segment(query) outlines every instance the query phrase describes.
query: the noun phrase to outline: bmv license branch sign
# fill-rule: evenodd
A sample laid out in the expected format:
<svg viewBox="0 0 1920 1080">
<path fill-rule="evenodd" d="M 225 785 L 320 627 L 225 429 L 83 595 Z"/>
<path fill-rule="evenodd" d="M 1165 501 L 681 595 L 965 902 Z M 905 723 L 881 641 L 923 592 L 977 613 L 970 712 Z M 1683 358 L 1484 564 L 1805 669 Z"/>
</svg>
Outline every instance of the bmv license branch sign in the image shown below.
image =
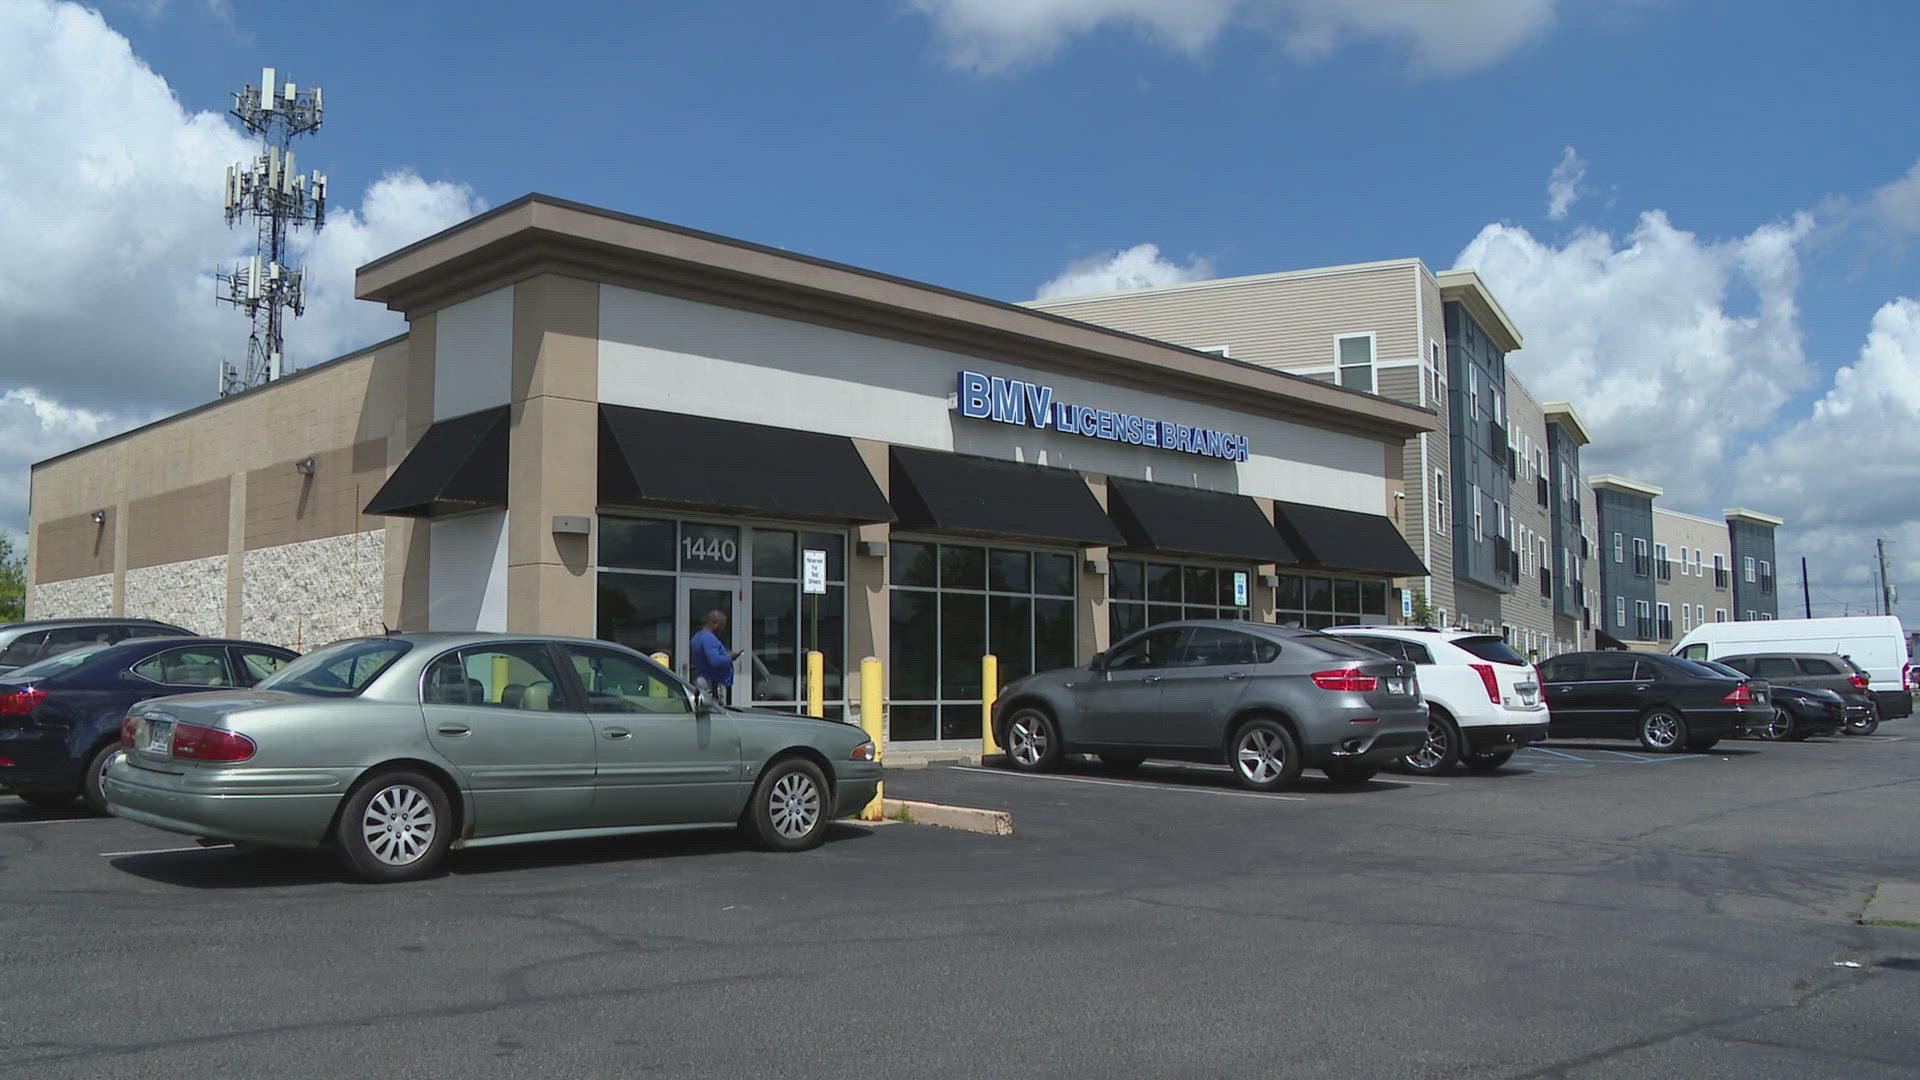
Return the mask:
<svg viewBox="0 0 1920 1080">
<path fill-rule="evenodd" d="M 1153 418 L 1053 400 L 1055 391 L 1049 386 L 962 370 L 959 374 L 955 407 L 964 417 L 1078 434 L 1099 439 L 1237 461 L 1247 461 L 1250 443 L 1245 436 Z"/>
</svg>

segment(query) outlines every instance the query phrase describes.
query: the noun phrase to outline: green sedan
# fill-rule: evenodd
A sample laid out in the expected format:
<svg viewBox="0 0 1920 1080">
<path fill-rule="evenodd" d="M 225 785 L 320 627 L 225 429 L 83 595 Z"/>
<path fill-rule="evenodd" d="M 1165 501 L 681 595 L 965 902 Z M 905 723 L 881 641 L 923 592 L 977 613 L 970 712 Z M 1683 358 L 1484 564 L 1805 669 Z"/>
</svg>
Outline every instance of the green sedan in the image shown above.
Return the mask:
<svg viewBox="0 0 1920 1080">
<path fill-rule="evenodd" d="M 831 819 L 856 815 L 875 795 L 881 774 L 872 743 L 857 726 L 805 717 L 722 707 L 637 652 L 602 641 L 524 635 L 420 633 L 340 641 L 301 658 L 250 689 L 157 698 L 133 707 L 122 726 L 122 752 L 103 773 L 106 801 L 115 815 L 162 829 L 241 845 L 336 850 L 352 871 L 373 882 L 409 880 L 433 873 L 450 849 L 738 825 L 770 850 L 797 851 L 818 845 Z"/>
</svg>

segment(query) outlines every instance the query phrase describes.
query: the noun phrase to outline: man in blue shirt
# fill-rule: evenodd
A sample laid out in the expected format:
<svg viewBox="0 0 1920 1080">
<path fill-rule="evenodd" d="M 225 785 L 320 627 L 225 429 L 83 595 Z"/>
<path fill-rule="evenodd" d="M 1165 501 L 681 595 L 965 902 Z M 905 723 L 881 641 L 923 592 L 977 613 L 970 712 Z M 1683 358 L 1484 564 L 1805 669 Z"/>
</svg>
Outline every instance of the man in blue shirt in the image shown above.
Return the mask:
<svg viewBox="0 0 1920 1080">
<path fill-rule="evenodd" d="M 704 677 L 712 688 L 715 699 L 722 704 L 729 704 L 734 677 L 734 659 L 740 655 L 741 650 L 729 651 L 719 637 L 728 627 L 728 616 L 722 611 L 712 610 L 707 615 L 702 629 L 694 634 L 690 643 L 691 668 L 696 679 Z"/>
</svg>

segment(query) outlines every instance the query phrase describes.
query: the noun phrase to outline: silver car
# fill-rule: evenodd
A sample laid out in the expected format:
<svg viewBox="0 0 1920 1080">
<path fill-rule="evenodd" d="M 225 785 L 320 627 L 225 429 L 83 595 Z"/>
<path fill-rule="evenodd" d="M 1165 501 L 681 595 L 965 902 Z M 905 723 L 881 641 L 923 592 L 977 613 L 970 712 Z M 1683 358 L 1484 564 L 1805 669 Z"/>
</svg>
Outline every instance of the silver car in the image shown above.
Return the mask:
<svg viewBox="0 0 1920 1080">
<path fill-rule="evenodd" d="M 1260 792 L 1289 788 L 1305 766 L 1318 768 L 1336 783 L 1363 783 L 1383 765 L 1419 747 L 1425 739 L 1426 713 L 1412 664 L 1314 631 L 1235 621 L 1190 621 L 1160 624 L 1137 633 L 1082 667 L 1038 673 L 1004 687 L 994 709 L 994 732 L 1014 768 L 1029 772 L 1056 769 L 1064 753 L 1096 753 L 1110 768 L 1131 769 L 1149 757 L 1226 764 L 1241 785 Z"/>
<path fill-rule="evenodd" d="M 855 814 L 874 797 L 880 776 L 873 745 L 859 728 L 833 721 L 721 707 L 637 652 L 604 641 L 472 633 L 394 635 L 336 643 L 302 658 L 249 689 L 158 698 L 135 705 L 122 725 L 122 753 L 104 770 L 104 793 L 112 813 L 150 826 L 200 837 L 268 847 L 331 848 L 361 877 L 378 881 L 406 880 L 432 872 L 450 848 L 738 825 L 769 849 L 798 850 L 819 844 L 830 820 Z"/>
</svg>

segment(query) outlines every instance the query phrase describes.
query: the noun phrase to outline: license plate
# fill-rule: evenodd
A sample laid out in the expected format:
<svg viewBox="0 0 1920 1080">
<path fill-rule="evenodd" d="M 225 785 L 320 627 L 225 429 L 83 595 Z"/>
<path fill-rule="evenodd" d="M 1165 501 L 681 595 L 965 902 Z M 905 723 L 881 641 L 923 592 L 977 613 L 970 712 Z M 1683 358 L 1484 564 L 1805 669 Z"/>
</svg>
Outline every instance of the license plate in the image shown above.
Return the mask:
<svg viewBox="0 0 1920 1080">
<path fill-rule="evenodd" d="M 169 754 L 173 723 L 166 720 L 152 720 L 146 722 L 148 726 L 145 749 L 151 753 Z"/>
<path fill-rule="evenodd" d="M 1389 694 L 1398 695 L 1404 695 L 1408 692 L 1407 688 L 1408 684 L 1407 680 L 1400 678 L 1390 678 L 1386 679 L 1386 689 Z"/>
<path fill-rule="evenodd" d="M 1516 688 L 1522 704 L 1529 705 L 1534 703 L 1538 699 L 1539 687 L 1535 684 L 1519 684 Z"/>
</svg>

